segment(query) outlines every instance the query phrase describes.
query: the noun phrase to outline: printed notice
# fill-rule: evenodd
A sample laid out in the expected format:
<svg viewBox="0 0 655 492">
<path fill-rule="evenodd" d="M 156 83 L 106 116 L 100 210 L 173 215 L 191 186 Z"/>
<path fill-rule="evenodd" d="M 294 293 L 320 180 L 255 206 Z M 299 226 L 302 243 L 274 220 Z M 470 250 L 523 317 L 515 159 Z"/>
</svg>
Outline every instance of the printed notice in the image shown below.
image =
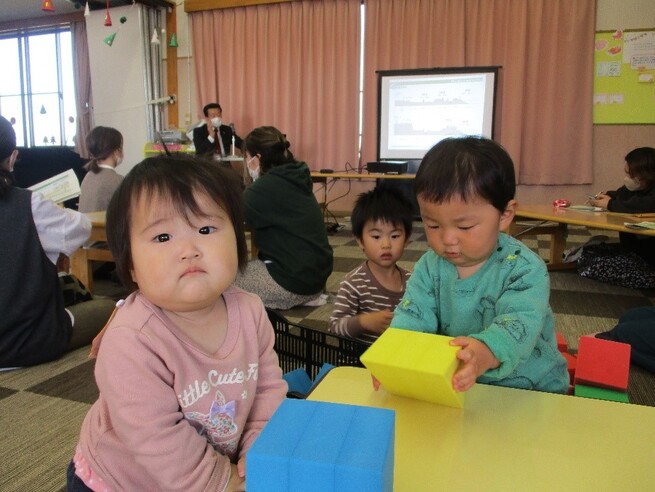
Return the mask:
<svg viewBox="0 0 655 492">
<path fill-rule="evenodd" d="M 71 169 L 47 179 L 28 188 L 32 191 L 41 193 L 46 198 L 58 204 L 80 195 L 80 186 L 75 172 Z"/>
<path fill-rule="evenodd" d="M 597 65 L 596 75 L 599 77 L 621 77 L 621 63 L 618 61 L 607 61 L 605 62 L 598 62 Z"/>
</svg>

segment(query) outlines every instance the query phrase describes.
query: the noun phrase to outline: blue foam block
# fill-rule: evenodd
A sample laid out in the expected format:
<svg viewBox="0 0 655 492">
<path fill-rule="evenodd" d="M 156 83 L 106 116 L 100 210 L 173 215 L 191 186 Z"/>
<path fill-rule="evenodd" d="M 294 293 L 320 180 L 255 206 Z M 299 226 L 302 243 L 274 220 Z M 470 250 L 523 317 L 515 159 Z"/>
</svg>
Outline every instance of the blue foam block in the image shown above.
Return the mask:
<svg viewBox="0 0 655 492">
<path fill-rule="evenodd" d="M 375 490 L 380 491 L 393 491 L 394 441 L 394 412 L 390 410 L 313 401 L 286 399 L 261 433 L 247 454 L 247 482 L 249 491 L 303 491 L 310 490 L 319 492 Z"/>
<path fill-rule="evenodd" d="M 288 392 L 295 392 L 305 396 L 309 392 L 312 386 L 312 382 L 304 368 L 299 368 L 283 374 L 283 379 L 288 383 Z"/>
<path fill-rule="evenodd" d="M 248 486 L 249 491 L 280 490 L 289 490 L 290 485 L 289 476 L 289 462 L 298 443 L 302 439 L 308 423 L 306 419 L 306 408 L 288 403 L 294 401 L 305 401 L 286 399 L 281 404 L 260 434 L 247 454 L 246 463 Z M 269 487 L 274 484 L 273 488 Z"/>
</svg>

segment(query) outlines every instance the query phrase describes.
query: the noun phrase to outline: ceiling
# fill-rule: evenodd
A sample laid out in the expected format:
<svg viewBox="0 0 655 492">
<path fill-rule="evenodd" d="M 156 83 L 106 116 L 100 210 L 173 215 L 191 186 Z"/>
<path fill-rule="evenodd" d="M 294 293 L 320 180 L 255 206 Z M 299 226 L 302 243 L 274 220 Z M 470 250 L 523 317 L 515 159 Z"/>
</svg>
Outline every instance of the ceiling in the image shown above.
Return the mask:
<svg viewBox="0 0 655 492">
<path fill-rule="evenodd" d="M 42 0 L 0 0 L 0 23 L 18 21 L 28 19 L 41 19 L 53 16 L 83 12 L 87 0 L 51 0 L 55 9 L 53 13 L 41 10 Z M 92 10 L 106 8 L 107 4 L 107 0 L 88 0 L 89 8 Z M 158 6 L 175 5 L 171 2 L 167 2 L 164 0 L 137 0 L 137 3 L 142 3 L 150 5 Z M 114 7 L 131 5 L 133 0 L 109 0 L 109 4 L 110 8 Z M 80 8 L 76 8 L 75 3 L 80 4 Z"/>
</svg>

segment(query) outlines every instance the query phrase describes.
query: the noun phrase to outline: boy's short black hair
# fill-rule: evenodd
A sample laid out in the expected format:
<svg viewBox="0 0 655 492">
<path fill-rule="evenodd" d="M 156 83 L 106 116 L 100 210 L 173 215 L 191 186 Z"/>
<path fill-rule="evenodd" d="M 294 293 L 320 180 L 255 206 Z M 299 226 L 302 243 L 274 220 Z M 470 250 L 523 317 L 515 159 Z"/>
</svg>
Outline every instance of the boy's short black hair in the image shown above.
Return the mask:
<svg viewBox="0 0 655 492">
<path fill-rule="evenodd" d="M 428 202 L 443 203 L 456 196 L 465 201 L 478 196 L 489 202 L 499 211 L 504 212 L 507 205 L 514 197 L 516 188 L 514 165 L 510 156 L 500 144 L 487 138 L 467 136 L 459 138 L 448 138 L 439 142 L 429 150 L 422 160 L 414 182 L 415 194 Z"/>
<path fill-rule="evenodd" d="M 247 244 L 245 237 L 241 187 L 239 179 L 233 171 L 216 165 L 215 163 L 180 154 L 174 154 L 170 156 L 162 155 L 145 159 L 134 167 L 123 180 L 113 195 L 107 210 L 106 223 L 108 243 L 115 261 L 117 274 L 125 286 L 131 291 L 138 289 L 129 271 L 133 268 L 130 235 L 134 202 L 142 195 L 169 198 L 182 216 L 187 217 L 189 213 L 201 214 L 193 192 L 202 192 L 212 199 L 227 213 L 235 232 L 239 269 L 244 270 L 248 260 Z"/>
<path fill-rule="evenodd" d="M 405 231 L 406 238 L 409 238 L 412 232 L 413 208 L 409 199 L 404 196 L 399 189 L 377 186 L 373 190 L 362 193 L 358 196 L 351 215 L 352 232 L 354 236 L 361 240 L 363 235 L 363 230 L 367 221 L 375 221 L 379 220 L 397 226 L 402 225 Z"/>
</svg>

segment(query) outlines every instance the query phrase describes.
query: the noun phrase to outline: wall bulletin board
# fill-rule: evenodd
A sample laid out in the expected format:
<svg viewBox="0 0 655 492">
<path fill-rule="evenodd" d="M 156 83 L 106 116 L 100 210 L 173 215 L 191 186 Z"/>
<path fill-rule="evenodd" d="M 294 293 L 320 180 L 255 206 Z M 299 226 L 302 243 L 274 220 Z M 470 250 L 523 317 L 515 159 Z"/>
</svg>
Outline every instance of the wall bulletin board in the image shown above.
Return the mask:
<svg viewBox="0 0 655 492">
<path fill-rule="evenodd" d="M 655 124 L 655 29 L 636 30 L 600 31 L 595 34 L 593 124 Z"/>
</svg>

